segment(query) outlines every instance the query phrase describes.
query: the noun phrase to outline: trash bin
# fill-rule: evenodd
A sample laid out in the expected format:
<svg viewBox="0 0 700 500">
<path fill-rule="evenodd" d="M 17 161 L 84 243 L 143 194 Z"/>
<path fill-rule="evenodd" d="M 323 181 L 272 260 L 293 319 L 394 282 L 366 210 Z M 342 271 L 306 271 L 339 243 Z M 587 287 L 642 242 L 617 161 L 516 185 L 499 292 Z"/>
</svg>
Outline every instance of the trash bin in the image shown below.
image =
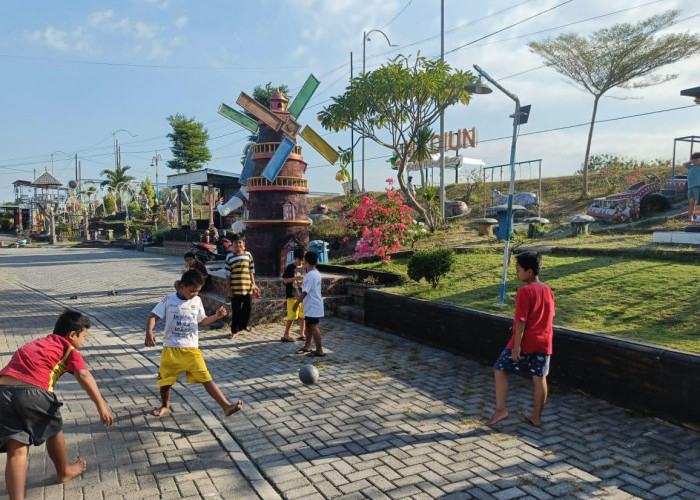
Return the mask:
<svg viewBox="0 0 700 500">
<path fill-rule="evenodd" d="M 114 230 L 112 229 L 107 229 L 107 239 L 110 240 L 114 239 Z"/>
<path fill-rule="evenodd" d="M 309 250 L 317 254 L 318 256 L 318 263 L 328 263 L 328 250 L 329 246 L 328 243 L 322 240 L 314 240 L 309 242 Z"/>
</svg>

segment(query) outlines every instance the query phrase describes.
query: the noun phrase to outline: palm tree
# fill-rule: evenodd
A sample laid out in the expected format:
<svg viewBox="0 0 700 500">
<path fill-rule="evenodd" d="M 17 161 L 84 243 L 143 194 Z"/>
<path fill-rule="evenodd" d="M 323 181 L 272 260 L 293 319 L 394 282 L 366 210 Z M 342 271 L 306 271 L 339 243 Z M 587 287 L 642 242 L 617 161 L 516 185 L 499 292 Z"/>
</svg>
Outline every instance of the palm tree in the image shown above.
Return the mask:
<svg viewBox="0 0 700 500">
<path fill-rule="evenodd" d="M 100 172 L 101 177 L 106 175 L 107 179 L 101 183 L 101 187 L 108 186 L 115 192 L 115 201 L 117 206 L 121 206 L 121 198 L 118 192 L 116 192 L 117 188 L 120 184 L 126 184 L 136 178 L 126 174 L 126 171 L 130 169 L 131 167 L 127 165 L 123 166 L 118 166 L 113 170 L 106 169 Z"/>
</svg>

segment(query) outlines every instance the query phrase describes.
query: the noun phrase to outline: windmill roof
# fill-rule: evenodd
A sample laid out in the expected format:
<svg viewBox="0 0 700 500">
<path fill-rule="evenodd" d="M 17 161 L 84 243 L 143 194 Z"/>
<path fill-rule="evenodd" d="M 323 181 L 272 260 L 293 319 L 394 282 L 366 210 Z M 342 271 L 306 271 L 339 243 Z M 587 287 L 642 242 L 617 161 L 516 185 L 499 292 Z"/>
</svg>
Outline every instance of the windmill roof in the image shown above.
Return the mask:
<svg viewBox="0 0 700 500">
<path fill-rule="evenodd" d="M 52 175 L 46 171 L 31 183 L 31 185 L 38 186 L 60 186 L 63 184 L 59 181 Z"/>
</svg>

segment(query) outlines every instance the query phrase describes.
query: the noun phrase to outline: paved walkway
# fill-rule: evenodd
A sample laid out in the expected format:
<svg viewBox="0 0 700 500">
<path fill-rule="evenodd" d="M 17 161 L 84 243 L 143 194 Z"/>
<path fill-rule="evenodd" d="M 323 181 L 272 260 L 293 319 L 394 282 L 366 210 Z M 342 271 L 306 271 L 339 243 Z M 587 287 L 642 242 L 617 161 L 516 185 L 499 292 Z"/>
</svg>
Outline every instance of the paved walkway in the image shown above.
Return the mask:
<svg viewBox="0 0 700 500">
<path fill-rule="evenodd" d="M 147 414 L 158 402 L 155 380 L 159 349 L 143 347 L 144 326 L 151 308 L 170 288 L 182 259 L 121 250 L 52 248 L 0 249 L 0 305 L 0 361 L 4 363 L 19 344 L 48 332 L 63 306 L 78 308 L 95 320 L 83 352 L 118 420 L 108 431 L 101 427 L 91 402 L 68 375 L 58 385 L 58 396 L 67 403 L 63 410 L 69 453 L 88 459 L 88 473 L 62 486 L 51 485 L 52 465 L 42 450 L 32 451 L 28 498 L 56 499 L 95 498 L 271 498 L 307 499 L 550 498 L 700 498 L 700 435 L 657 420 L 639 417 L 601 401 L 568 391 L 552 391 L 541 430 L 523 422 L 531 401 L 531 386 L 527 380 L 513 380 L 509 419 L 493 431 L 481 424 L 494 408 L 490 367 L 342 320 L 326 319 L 321 326 L 330 355 L 314 363 L 320 371 L 319 384 L 302 386 L 296 371 L 310 360 L 292 353 L 296 346 L 279 342 L 283 328 L 280 324 L 261 326 L 231 342 L 225 329 L 204 331 L 199 341 L 212 375 L 230 399 L 242 397 L 247 405 L 237 414 L 227 419 L 199 386 L 176 385 L 172 413 L 159 421 Z"/>
</svg>

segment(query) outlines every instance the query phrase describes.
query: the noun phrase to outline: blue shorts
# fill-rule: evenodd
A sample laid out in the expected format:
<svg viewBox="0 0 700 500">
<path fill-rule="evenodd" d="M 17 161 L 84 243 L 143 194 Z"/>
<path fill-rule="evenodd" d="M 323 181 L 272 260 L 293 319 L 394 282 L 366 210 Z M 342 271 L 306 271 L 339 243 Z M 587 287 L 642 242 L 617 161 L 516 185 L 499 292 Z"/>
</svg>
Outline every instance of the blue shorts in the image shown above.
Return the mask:
<svg viewBox="0 0 700 500">
<path fill-rule="evenodd" d="M 694 186 L 688 188 L 688 198 L 693 198 L 697 201 L 700 200 L 700 186 Z"/>
<path fill-rule="evenodd" d="M 512 351 L 510 348 L 506 347 L 499 358 L 494 365 L 492 369 L 516 373 L 525 376 L 535 376 L 544 378 L 549 374 L 550 355 L 539 353 L 535 353 L 525 354 L 521 353 L 519 361 L 516 362 L 511 359 Z"/>
</svg>

